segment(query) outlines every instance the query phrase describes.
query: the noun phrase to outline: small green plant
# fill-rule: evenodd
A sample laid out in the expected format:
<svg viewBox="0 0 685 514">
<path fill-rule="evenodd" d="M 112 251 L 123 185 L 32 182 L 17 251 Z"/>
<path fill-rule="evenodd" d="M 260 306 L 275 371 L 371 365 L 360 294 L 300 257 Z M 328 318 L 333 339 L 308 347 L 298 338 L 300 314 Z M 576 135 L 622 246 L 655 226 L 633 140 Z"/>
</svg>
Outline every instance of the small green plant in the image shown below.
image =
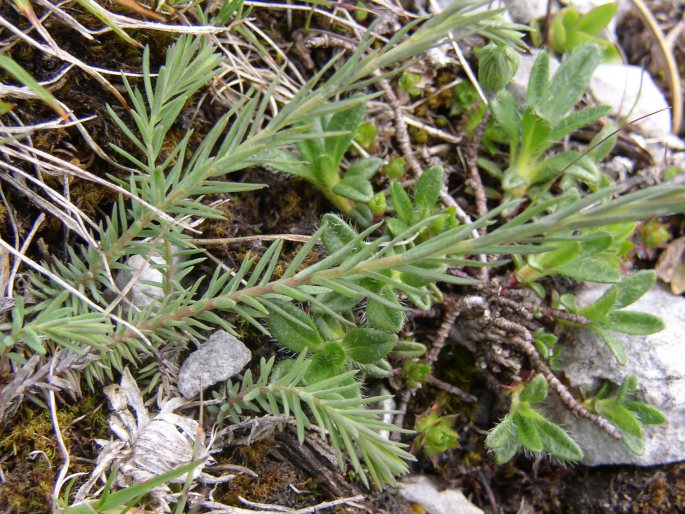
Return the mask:
<svg viewBox="0 0 685 514">
<path fill-rule="evenodd" d="M 510 460 L 521 447 L 533 453 L 544 453 L 565 461 L 579 461 L 582 457 L 582 451 L 578 445 L 563 429 L 546 418 L 535 409 L 532 404 L 542 402 L 548 395 L 548 384 L 543 375 L 537 375 L 529 382 L 516 384 L 511 389 L 511 404 L 509 412 L 502 421 L 491 430 L 486 439 L 486 445 L 494 451 L 498 463 L 504 463 Z"/>
<path fill-rule="evenodd" d="M 591 43 L 598 45 L 603 51 L 603 61 L 620 62 L 620 57 L 614 45 L 599 36 L 609 24 L 617 12 L 617 3 L 611 2 L 595 7 L 583 16 L 575 7 L 571 6 L 562 9 L 553 17 L 549 32 L 551 48 L 558 54 L 566 53 L 584 44 Z"/>
<path fill-rule="evenodd" d="M 402 368 L 404 376 L 406 377 L 407 385 L 411 388 L 417 387 L 425 383 L 430 375 L 432 368 L 428 362 L 416 359 L 406 361 Z"/>
<path fill-rule="evenodd" d="M 595 395 L 587 400 L 585 404 L 589 409 L 593 410 L 614 424 L 622 434 L 622 441 L 631 451 L 639 455 L 644 454 L 644 447 L 642 425 L 656 425 L 665 423 L 666 419 L 662 413 L 653 406 L 633 400 L 637 389 L 637 378 L 633 375 L 628 375 L 617 389 L 609 382 L 605 382 Z M 612 389 L 616 389 L 615 393 L 611 395 Z"/>
<path fill-rule="evenodd" d="M 406 445 L 386 439 L 379 434 L 380 430 L 403 433 L 411 432 L 379 420 L 382 411 L 366 408 L 370 404 L 385 400 L 386 396 L 362 398 L 361 385 L 355 378 L 356 371 L 347 371 L 329 378 L 309 383 L 305 379 L 312 364 L 305 349 L 290 365 L 286 373 L 273 373 L 275 358 L 261 360 L 259 375 L 254 381 L 251 372 L 247 371 L 241 383 L 228 382 L 224 391 L 214 393 L 215 398 L 222 400 L 221 408 L 211 408 L 217 412 L 219 423 L 226 419 L 237 423 L 246 412 L 265 412 L 274 416 L 285 414 L 294 417 L 300 442 L 304 441 L 306 430 L 316 425 L 322 438 L 328 438 L 335 451 L 340 469 L 346 469 L 344 454 L 349 457 L 353 469 L 365 484 L 369 486 L 369 477 L 377 484 L 395 484 L 395 476 L 407 472 L 407 462 L 415 459 L 403 449 Z M 366 464 L 367 473 L 361 463 Z"/>
<path fill-rule="evenodd" d="M 390 158 L 388 163 L 383 167 L 383 172 L 389 177 L 393 179 L 399 179 L 403 177 L 406 171 L 406 162 L 404 157 L 395 156 Z"/>
<path fill-rule="evenodd" d="M 438 455 L 459 446 L 458 439 L 458 435 L 452 427 L 455 420 L 455 416 L 440 416 L 437 407 L 433 407 L 429 413 L 418 418 L 416 425 L 416 429 L 417 435 L 414 441 L 413 447 L 418 450 L 422 450 L 425 454 L 435 462 Z"/>
<path fill-rule="evenodd" d="M 419 97 L 422 93 L 422 88 L 420 85 L 422 81 L 422 76 L 405 72 L 401 76 L 399 80 L 399 87 L 408 94 L 413 97 Z"/>
<path fill-rule="evenodd" d="M 645 222 L 641 225 L 638 232 L 641 244 L 648 249 L 653 249 L 660 248 L 667 244 L 672 238 L 672 236 L 667 225 L 662 223 L 657 219 L 653 219 Z"/>
<path fill-rule="evenodd" d="M 491 103 L 493 114 L 500 130 L 509 145 L 509 168 L 504 172 L 502 185 L 509 197 L 535 196 L 552 181 L 562 175 L 573 176 L 583 183 L 594 189 L 600 184 L 600 173 L 593 159 L 574 150 L 565 151 L 546 157 L 547 152 L 567 135 L 593 122 L 609 113 L 610 108 L 605 106 L 592 106 L 575 111 L 574 107 L 585 92 L 592 74 L 601 58 L 601 51 L 596 45 L 585 45 L 573 50 L 562 63 L 550 81 L 549 74 L 549 55 L 544 51 L 540 53 L 532 68 L 527 91 L 527 105 L 521 114 L 518 103 L 508 91 L 502 90 Z"/>
<path fill-rule="evenodd" d="M 665 328 L 663 321 L 659 318 L 651 314 L 637 311 L 623 310 L 645 294 L 654 284 L 656 280 L 656 273 L 651 270 L 644 270 L 632 274 L 611 287 L 599 298 L 593 303 L 582 308 L 576 308 L 574 295 L 563 295 L 561 301 L 568 310 L 586 317 L 590 322 L 586 327 L 599 335 L 607 345 L 620 364 L 625 364 L 627 357 L 624 349 L 618 340 L 611 335 L 611 331 L 635 335 L 649 335 L 660 331 Z"/>
<path fill-rule="evenodd" d="M 371 224 L 372 214 L 367 204 L 374 196 L 371 180 L 382 164 L 382 159 L 373 157 L 355 160 L 343 174 L 341 170 L 342 161 L 350 145 L 362 122 L 366 105 L 363 96 L 341 102 L 338 106 L 331 106 L 331 110 L 339 110 L 333 114 L 325 114 L 313 119 L 308 130 L 309 136 L 296 144 L 299 156 L 284 150 L 271 149 L 261 156 L 267 160 L 271 159 L 270 165 L 275 169 L 304 179 L 316 186 L 336 208 L 365 227 Z"/>
<path fill-rule="evenodd" d="M 354 140 L 366 151 L 370 151 L 374 150 L 378 130 L 374 124 L 370 121 L 367 120 L 360 123 L 357 128 Z"/>
</svg>

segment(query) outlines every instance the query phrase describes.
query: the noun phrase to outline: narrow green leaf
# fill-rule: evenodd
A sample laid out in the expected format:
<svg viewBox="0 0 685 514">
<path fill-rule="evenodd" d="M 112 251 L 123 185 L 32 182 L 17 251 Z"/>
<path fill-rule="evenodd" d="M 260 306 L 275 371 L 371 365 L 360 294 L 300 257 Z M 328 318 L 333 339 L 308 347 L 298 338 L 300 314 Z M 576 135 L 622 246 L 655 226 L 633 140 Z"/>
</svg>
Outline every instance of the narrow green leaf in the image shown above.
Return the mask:
<svg viewBox="0 0 685 514">
<path fill-rule="evenodd" d="M 644 445 L 642 433 L 642 428 L 636 414 L 622 405 L 614 398 L 597 401 L 595 404 L 596 411 L 615 425 L 623 435 L 623 441 L 630 450 L 639 455 L 644 454 Z"/>
<path fill-rule="evenodd" d="M 562 460 L 571 462 L 580 461 L 583 455 L 581 449 L 575 441 L 559 426 L 546 419 L 543 418 L 538 420 L 536 425 L 544 446 L 544 451 Z"/>
<path fill-rule="evenodd" d="M 659 332 L 665 329 L 665 325 L 661 318 L 651 314 L 637 311 L 632 311 L 618 310 L 610 313 L 607 322 L 610 329 L 619 332 L 634 335 L 647 335 Z"/>
<path fill-rule="evenodd" d="M 420 176 L 416 183 L 414 193 L 415 202 L 417 207 L 424 210 L 426 214 L 437 204 L 442 186 L 444 175 L 444 169 L 440 166 L 431 166 Z"/>
<path fill-rule="evenodd" d="M 391 200 L 397 216 L 406 226 L 411 226 L 415 223 L 412 203 L 408 195 L 399 183 L 394 180 L 391 184 Z"/>
<path fill-rule="evenodd" d="M 662 424 L 666 422 L 666 418 L 662 412 L 653 406 L 641 402 L 629 401 L 623 403 L 627 409 L 634 413 L 641 423 L 647 425 L 651 425 Z"/>
<path fill-rule="evenodd" d="M 536 108 L 537 112 L 550 123 L 555 123 L 566 115 L 576 104 L 585 92 L 594 71 L 601 59 L 602 53 L 601 49 L 592 43 L 575 49 L 566 57 L 552 79 L 549 90 L 551 92 L 544 103 Z"/>
<path fill-rule="evenodd" d="M 594 323 L 591 323 L 588 328 L 597 333 L 602 339 L 620 364 L 623 365 L 627 362 L 627 355 L 620 341 L 603 328 Z"/>
<path fill-rule="evenodd" d="M 605 319 L 613 308 L 618 297 L 618 290 L 610 287 L 602 296 L 593 303 L 584 307 L 578 311 L 578 314 L 586 317 L 592 321 L 601 321 Z"/>
<path fill-rule="evenodd" d="M 373 189 L 371 183 L 366 179 L 360 176 L 350 176 L 346 176 L 339 182 L 333 186 L 332 191 L 336 194 L 355 201 L 362 202 L 369 202 L 373 196 Z"/>
<path fill-rule="evenodd" d="M 516 430 L 516 435 L 523 446 L 527 449 L 534 452 L 539 452 L 543 450 L 543 442 L 537 428 L 537 420 L 527 418 L 517 414 L 513 414 L 513 419 Z"/>
<path fill-rule="evenodd" d="M 66 118 L 67 114 L 65 110 L 61 106 L 55 97 L 44 87 L 40 84 L 25 70 L 15 61 L 11 58 L 4 55 L 0 55 L 0 67 L 35 94 L 39 99 L 45 103 L 57 113 L 61 118 Z"/>
<path fill-rule="evenodd" d="M 550 84 L 549 83 L 549 67 L 550 61 L 548 52 L 544 50 L 539 53 L 532 67 L 527 88 L 527 96 L 528 104 L 537 110 L 547 102 L 549 95 Z"/>
</svg>

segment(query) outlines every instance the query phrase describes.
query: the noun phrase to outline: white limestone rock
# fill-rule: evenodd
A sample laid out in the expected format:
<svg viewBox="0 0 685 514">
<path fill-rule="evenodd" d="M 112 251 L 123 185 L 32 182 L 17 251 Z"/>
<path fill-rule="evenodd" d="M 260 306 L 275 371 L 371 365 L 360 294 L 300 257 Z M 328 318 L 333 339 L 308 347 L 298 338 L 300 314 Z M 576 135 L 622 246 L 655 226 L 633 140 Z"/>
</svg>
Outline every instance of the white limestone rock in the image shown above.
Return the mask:
<svg viewBox="0 0 685 514">
<path fill-rule="evenodd" d="M 619 365 L 601 339 L 593 333 L 586 330 L 579 330 L 575 335 L 575 342 L 563 346 L 561 358 L 565 365 L 564 372 L 571 387 L 594 392 L 603 380 L 609 380 L 615 384 L 621 384 L 627 375 L 632 374 L 638 376 L 638 399 L 661 409 L 668 420 L 664 425 L 643 427 L 645 447 L 644 455 L 635 455 L 622 443 L 614 439 L 586 420 L 577 418 L 561 408 L 551 407 L 553 417 L 564 426 L 582 447 L 585 455 L 582 463 L 592 466 L 618 464 L 655 465 L 685 460 L 685 346 L 682 341 L 685 330 L 685 298 L 673 295 L 665 286 L 658 285 L 626 309 L 648 312 L 661 317 L 667 326 L 663 332 L 647 336 L 632 336 L 614 333 L 623 345 L 629 358 L 625 366 Z M 579 306 L 589 304 L 604 292 L 606 286 L 596 286 L 578 295 Z"/>
<path fill-rule="evenodd" d="M 413 475 L 403 479 L 399 484 L 400 494 L 409 502 L 421 504 L 425 510 L 427 514 L 484 514 L 482 510 L 471 503 L 464 495 L 461 490 L 455 489 L 448 489 L 440 490 L 434 480 L 424 475 Z"/>
<path fill-rule="evenodd" d="M 620 64 L 600 64 L 597 68 L 590 83 L 589 89 L 592 96 L 598 104 L 611 106 L 613 115 L 619 117 L 627 117 L 629 121 L 645 116 L 647 117 L 631 125 L 631 129 L 636 131 L 649 138 L 665 139 L 669 137 L 671 130 L 671 114 L 669 109 L 652 115 L 658 110 L 667 109 L 669 105 L 663 93 L 654 82 L 649 72 L 637 66 Z"/>
<path fill-rule="evenodd" d="M 115 284 L 120 291 L 122 291 L 129 286 L 130 281 L 135 279 L 135 282 L 128 292 L 127 297 L 134 306 L 141 308 L 146 307 L 158 301 L 165 296 L 162 286 L 164 275 L 159 269 L 155 269 L 155 267 L 163 266 L 165 262 L 161 255 L 154 254 L 148 259 L 140 255 L 134 255 L 128 258 L 125 263 L 128 268 L 118 272 L 115 279 Z M 182 258 L 177 254 L 181 250 L 176 247 L 172 247 L 174 265 L 177 266 L 182 262 Z M 144 282 L 154 282 L 154 285 Z"/>
<path fill-rule="evenodd" d="M 178 385 L 179 390 L 184 397 L 190 399 L 198 395 L 200 391 L 220 382 L 224 381 L 240 372 L 250 362 L 252 355 L 249 349 L 239 340 L 223 330 L 219 330 L 210 336 L 209 340 L 197 350 L 191 353 L 181 367 L 179 374 Z"/>
<path fill-rule="evenodd" d="M 547 10 L 547 0 L 506 0 L 507 7 L 511 16 L 515 21 L 527 24 L 534 20 L 544 18 Z M 559 10 L 557 2 L 553 2 L 552 14 Z"/>
</svg>

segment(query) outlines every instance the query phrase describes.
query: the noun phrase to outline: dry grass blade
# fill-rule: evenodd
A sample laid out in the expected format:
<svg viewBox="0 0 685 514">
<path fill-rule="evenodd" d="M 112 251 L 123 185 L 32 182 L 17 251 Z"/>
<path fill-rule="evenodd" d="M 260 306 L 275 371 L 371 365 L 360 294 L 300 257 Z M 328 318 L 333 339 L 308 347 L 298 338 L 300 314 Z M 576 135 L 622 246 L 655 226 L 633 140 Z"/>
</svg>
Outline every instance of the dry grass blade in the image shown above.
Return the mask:
<svg viewBox="0 0 685 514">
<path fill-rule="evenodd" d="M 0 54 L 0 67 L 2 68 L 20 82 L 38 98 L 45 103 L 57 113 L 61 118 L 66 118 L 67 114 L 66 112 L 57 101 L 55 97 L 44 87 L 39 83 L 17 63 L 9 57 Z"/>
<path fill-rule="evenodd" d="M 677 135 L 681 127 L 683 115 L 683 101 L 680 75 L 678 65 L 674 57 L 672 49 L 667 42 L 659 25 L 652 12 L 643 0 L 632 0 L 639 14 L 652 33 L 665 61 L 666 66 L 665 70 L 667 75 L 672 99 L 672 133 Z"/>
<path fill-rule="evenodd" d="M 122 105 L 128 109 L 128 105 L 121 93 L 102 75 L 106 73 L 117 75 L 120 73 L 109 70 L 105 70 L 91 66 L 82 61 L 59 47 L 35 15 L 31 10 L 27 15 L 32 24 L 45 40 L 48 42 L 49 46 L 44 45 L 20 30 L 5 18 L 0 15 L 0 24 L 24 41 L 38 50 L 48 55 L 55 57 L 78 67 L 97 81 L 119 101 Z"/>
</svg>

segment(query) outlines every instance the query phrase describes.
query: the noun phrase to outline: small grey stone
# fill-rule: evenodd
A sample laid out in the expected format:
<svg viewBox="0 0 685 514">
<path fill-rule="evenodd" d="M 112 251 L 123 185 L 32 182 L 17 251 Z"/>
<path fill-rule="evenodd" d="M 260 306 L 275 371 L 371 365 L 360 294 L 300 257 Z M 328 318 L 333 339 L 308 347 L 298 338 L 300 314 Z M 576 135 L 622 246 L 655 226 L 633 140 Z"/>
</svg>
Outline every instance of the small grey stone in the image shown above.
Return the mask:
<svg viewBox="0 0 685 514">
<path fill-rule="evenodd" d="M 572 387 L 593 393 L 604 379 L 619 385 L 629 373 L 638 377 L 638 399 L 659 408 L 668 419 L 665 425 L 643 427 L 645 450 L 643 455 L 635 455 L 622 443 L 612 438 L 587 420 L 576 418 L 563 409 L 551 405 L 559 402 L 549 402 L 550 414 L 555 420 L 563 425 L 582 447 L 584 452 L 583 463 L 590 466 L 616 464 L 654 465 L 685 460 L 685 347 L 682 343 L 682 335 L 685 331 L 685 298 L 672 295 L 666 287 L 658 285 L 626 309 L 651 313 L 662 318 L 667 328 L 661 332 L 647 336 L 633 336 L 617 333 L 613 333 L 625 348 L 628 358 L 626 365 L 620 366 L 602 340 L 592 332 L 580 329 L 572 334 L 577 342 L 563 346 L 561 355 L 565 375 Z M 607 286 L 594 286 L 578 295 L 579 306 L 589 304 L 602 294 Z"/>
<path fill-rule="evenodd" d="M 191 353 L 181 367 L 179 374 L 178 387 L 182 395 L 189 399 L 198 395 L 201 390 L 228 379 L 241 371 L 249 362 L 252 356 L 250 350 L 238 339 L 222 330 L 218 330 L 199 349 Z"/>
<path fill-rule="evenodd" d="M 482 510 L 471 503 L 459 489 L 451 489 L 439 490 L 434 480 L 424 475 L 415 475 L 404 478 L 399 484 L 400 494 L 409 502 L 421 504 L 428 514 L 483 514 Z"/>
</svg>

